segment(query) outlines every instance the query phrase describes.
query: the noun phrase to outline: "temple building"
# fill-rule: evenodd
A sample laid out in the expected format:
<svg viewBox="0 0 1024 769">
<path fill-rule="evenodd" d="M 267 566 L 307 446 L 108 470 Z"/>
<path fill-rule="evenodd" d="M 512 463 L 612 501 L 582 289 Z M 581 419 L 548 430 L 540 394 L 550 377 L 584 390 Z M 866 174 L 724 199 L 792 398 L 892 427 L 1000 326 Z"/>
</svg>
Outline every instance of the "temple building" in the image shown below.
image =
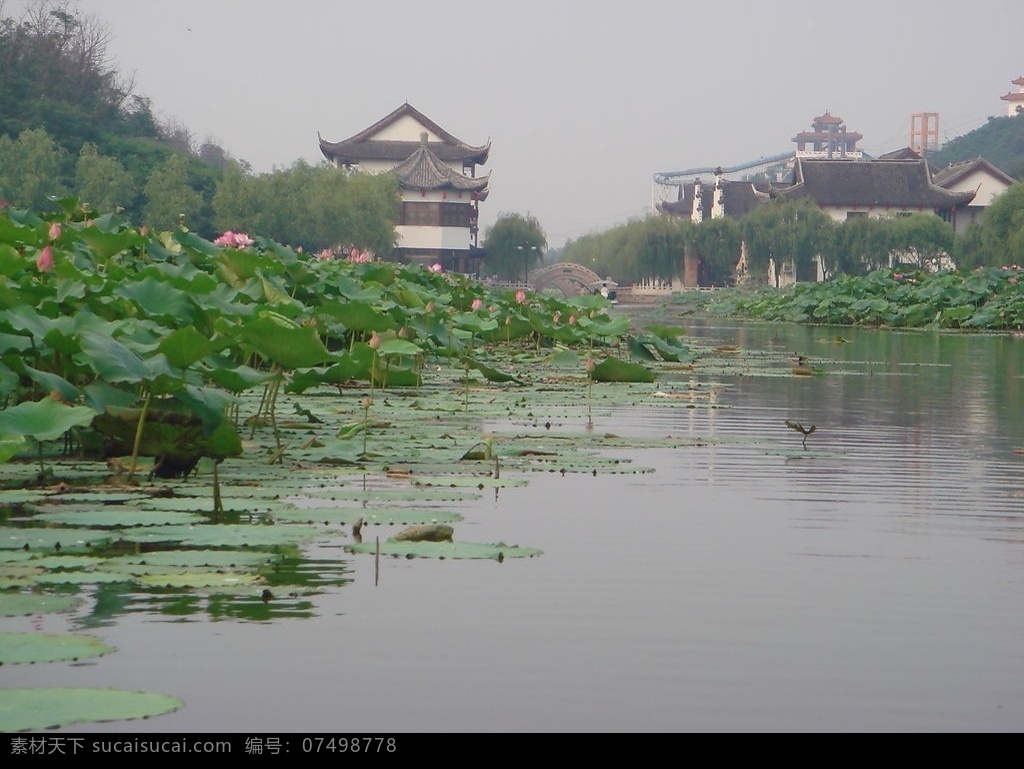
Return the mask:
<svg viewBox="0 0 1024 769">
<path fill-rule="evenodd" d="M 321 152 L 336 167 L 371 173 L 395 172 L 402 206 L 397 232 L 398 244 L 390 258 L 405 263 L 440 264 L 445 270 L 478 274 L 482 251 L 478 244 L 479 203 L 488 197 L 489 175 L 477 177 L 476 167 L 487 162 L 491 142 L 481 146 L 469 145 L 442 128 L 406 102 L 396 110 L 354 136 L 338 142 L 319 141 Z"/>
<path fill-rule="evenodd" d="M 1014 178 L 981 157 L 976 158 L 953 164 L 932 174 L 932 182 L 948 190 L 958 192 L 974 191 L 974 197 L 968 204 L 959 207 L 954 223 L 956 234 L 962 234 L 970 224 L 976 223 L 982 214 L 994 200 L 1017 182 Z"/>
<path fill-rule="evenodd" d="M 833 219 L 840 222 L 859 216 L 881 217 L 921 212 L 934 213 L 957 228 L 957 214 L 975 198 L 975 190 L 951 190 L 934 182 L 928 162 L 915 153 L 907 152 L 873 160 L 832 160 L 797 157 L 795 165 L 793 183 L 786 185 L 773 185 L 772 196 L 788 200 L 808 198 Z"/>
<path fill-rule="evenodd" d="M 1018 115 L 1024 113 L 1024 75 L 1011 81 L 1013 85 L 1018 86 L 1018 92 L 1010 92 L 1004 95 L 1000 98 L 1008 103 L 1008 116 L 1013 117 Z"/>
<path fill-rule="evenodd" d="M 813 130 L 799 133 L 791 140 L 797 144 L 796 157 L 835 158 L 862 158 L 862 152 L 856 148 L 857 142 L 863 138 L 862 134 L 855 132 L 848 132 L 843 119 L 831 115 L 828 111 L 823 115 L 814 118 L 812 125 Z"/>
</svg>

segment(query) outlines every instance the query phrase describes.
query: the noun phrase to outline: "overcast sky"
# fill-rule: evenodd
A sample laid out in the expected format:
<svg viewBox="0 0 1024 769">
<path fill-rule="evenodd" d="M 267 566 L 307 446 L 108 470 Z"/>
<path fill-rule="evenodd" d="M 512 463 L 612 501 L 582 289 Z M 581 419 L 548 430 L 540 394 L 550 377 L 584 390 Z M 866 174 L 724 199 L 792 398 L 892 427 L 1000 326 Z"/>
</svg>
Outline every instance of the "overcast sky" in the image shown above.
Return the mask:
<svg viewBox="0 0 1024 769">
<path fill-rule="evenodd" d="M 865 0 L 846 2 L 633 0 L 603 3 L 588 0 L 520 0 L 513 2 L 430 0 L 79 0 L 71 3 L 110 28 L 112 61 L 122 73 L 134 75 L 137 93 L 151 98 L 157 114 L 184 123 L 198 141 L 210 138 L 261 173 L 303 160 L 320 162 L 317 132 L 330 142 L 346 139 L 407 102 L 468 144 L 491 143 L 491 193 L 480 209 L 485 231 L 501 212 L 531 213 L 540 220 L 551 246 L 643 216 L 651 207 L 653 173 L 708 165 L 728 166 L 795 148 L 790 139 L 827 110 L 845 120 L 848 129 L 865 135 L 860 147 L 873 155 L 907 146 L 912 112 L 939 112 L 943 139 L 960 136 L 1007 110 L 999 96 L 1017 88 L 1009 81 L 1024 74 L 1024 4 L 1017 0 Z M 0 0 L 7 14 L 17 16 L 26 0 Z"/>
</svg>

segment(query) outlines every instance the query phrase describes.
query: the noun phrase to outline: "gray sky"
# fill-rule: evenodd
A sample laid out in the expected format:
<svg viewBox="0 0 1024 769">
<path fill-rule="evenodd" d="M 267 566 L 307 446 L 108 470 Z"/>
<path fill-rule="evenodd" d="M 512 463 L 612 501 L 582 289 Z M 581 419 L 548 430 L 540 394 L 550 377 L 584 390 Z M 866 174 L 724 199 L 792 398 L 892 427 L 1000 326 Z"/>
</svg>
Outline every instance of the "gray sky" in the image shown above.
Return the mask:
<svg viewBox="0 0 1024 769">
<path fill-rule="evenodd" d="M 1020 34 L 1024 26 L 1024 5 L 1018 0 L 900 0 L 860 0 L 856 3 L 648 0 L 608 3 L 579 0 L 520 0 L 514 3 L 415 0 L 80 0 L 77 7 L 106 24 L 112 34 L 110 53 L 120 72 L 135 75 L 136 93 L 150 97 L 158 114 L 184 123 L 199 142 L 209 137 L 262 173 L 298 160 L 321 161 L 316 132 L 332 142 L 350 137 L 407 101 L 447 130 L 472 145 L 491 141 L 491 195 L 480 209 L 485 230 L 501 212 L 533 213 L 540 221 L 552 246 L 644 215 L 651 205 L 653 173 L 706 165 L 732 165 L 795 148 L 790 139 L 828 109 L 865 137 L 860 147 L 874 155 L 908 145 L 912 112 L 940 112 L 942 138 L 951 139 L 1006 111 L 1000 97 L 1024 71 Z M 7 15 L 17 15 L 25 0 L 6 0 Z"/>
</svg>

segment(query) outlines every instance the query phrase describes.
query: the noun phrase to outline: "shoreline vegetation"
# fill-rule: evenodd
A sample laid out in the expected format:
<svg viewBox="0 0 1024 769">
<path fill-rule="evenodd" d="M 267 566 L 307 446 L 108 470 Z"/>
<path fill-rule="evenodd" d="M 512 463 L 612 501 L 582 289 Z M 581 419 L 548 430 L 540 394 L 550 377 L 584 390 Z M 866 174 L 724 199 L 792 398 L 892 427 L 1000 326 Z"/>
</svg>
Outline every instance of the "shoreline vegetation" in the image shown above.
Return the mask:
<svg viewBox="0 0 1024 769">
<path fill-rule="evenodd" d="M 937 272 L 900 269 L 881 269 L 862 277 L 840 276 L 824 282 L 802 282 L 780 289 L 764 286 L 724 288 L 711 291 L 680 291 L 665 302 L 667 307 L 680 313 L 799 323 L 900 328 L 957 329 L 968 331 L 1008 331 L 1018 333 L 1024 329 L 1024 269 L 1015 265 L 1003 267 L 980 267 L 973 270 L 945 270 Z"/>
</svg>

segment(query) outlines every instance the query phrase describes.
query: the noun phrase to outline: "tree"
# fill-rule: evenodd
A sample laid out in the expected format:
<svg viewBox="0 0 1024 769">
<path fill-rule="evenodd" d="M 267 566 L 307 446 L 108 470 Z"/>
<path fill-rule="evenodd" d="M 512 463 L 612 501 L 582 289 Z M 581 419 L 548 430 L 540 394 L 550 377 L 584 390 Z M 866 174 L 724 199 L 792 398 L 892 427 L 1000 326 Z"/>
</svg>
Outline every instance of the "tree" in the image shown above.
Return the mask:
<svg viewBox="0 0 1024 769">
<path fill-rule="evenodd" d="M 97 212 L 110 212 L 129 207 L 135 197 L 136 189 L 132 177 L 116 159 L 100 155 L 95 145 L 88 143 L 83 147 L 76 165 L 75 176 L 75 193 L 81 202 Z"/>
<path fill-rule="evenodd" d="M 187 173 L 187 160 L 185 156 L 176 154 L 170 156 L 165 163 L 154 170 L 144 188 L 144 192 L 147 202 L 144 208 L 144 216 L 146 223 L 155 228 L 169 230 L 177 226 L 183 217 L 186 222 L 200 214 L 203 204 L 202 196 L 189 185 Z"/>
<path fill-rule="evenodd" d="M 963 268 L 979 266 L 1004 266 L 1021 263 L 1021 256 L 1024 252 L 1024 182 L 1018 182 L 999 195 L 984 212 L 978 222 L 970 227 L 958 243 L 955 253 L 958 265 Z"/>
<path fill-rule="evenodd" d="M 29 129 L 21 132 L 17 140 L 13 141 L 8 137 L 0 135 L 0 199 L 19 207 L 40 210 L 51 208 L 51 198 L 62 197 L 67 190 L 61 180 L 60 167 L 61 151 L 44 129 L 33 130 Z"/>
<path fill-rule="evenodd" d="M 529 268 L 542 260 L 544 251 L 547 246 L 546 236 L 538 220 L 532 214 L 502 213 L 485 235 L 484 246 L 486 252 L 483 270 L 486 274 L 505 279 L 515 279 L 524 277 Z"/>
<path fill-rule="evenodd" d="M 740 258 L 741 242 L 740 226 L 736 219 L 722 217 L 703 221 L 692 229 L 691 243 L 701 261 L 703 269 L 702 279 L 706 284 L 719 286 L 728 285 L 735 280 L 735 267 Z"/>
</svg>

